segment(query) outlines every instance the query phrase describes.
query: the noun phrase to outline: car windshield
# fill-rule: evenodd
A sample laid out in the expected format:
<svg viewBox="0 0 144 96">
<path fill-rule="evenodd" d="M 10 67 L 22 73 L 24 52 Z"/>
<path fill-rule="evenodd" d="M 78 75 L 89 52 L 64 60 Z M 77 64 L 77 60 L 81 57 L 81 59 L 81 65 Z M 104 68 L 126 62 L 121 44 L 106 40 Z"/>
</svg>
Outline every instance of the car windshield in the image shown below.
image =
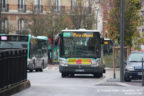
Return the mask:
<svg viewBox="0 0 144 96">
<path fill-rule="evenodd" d="M 134 53 L 136 54 L 131 54 L 128 59 L 128 62 L 137 62 L 142 61 L 143 55 L 144 54 L 138 53 Z"/>
<path fill-rule="evenodd" d="M 100 43 L 99 39 L 93 38 L 79 38 L 72 37 L 68 38 L 64 38 L 64 51 L 65 57 L 77 57 L 88 58 L 92 57 L 90 58 L 95 58 L 100 56 Z"/>
</svg>

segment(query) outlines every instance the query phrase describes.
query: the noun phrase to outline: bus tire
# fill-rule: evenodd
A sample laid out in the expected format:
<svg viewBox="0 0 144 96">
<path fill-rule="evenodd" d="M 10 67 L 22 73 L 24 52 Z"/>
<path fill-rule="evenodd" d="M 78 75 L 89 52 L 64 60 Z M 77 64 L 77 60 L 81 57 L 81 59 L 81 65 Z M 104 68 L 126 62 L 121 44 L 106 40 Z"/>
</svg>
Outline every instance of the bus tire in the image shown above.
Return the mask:
<svg viewBox="0 0 144 96">
<path fill-rule="evenodd" d="M 41 71 L 39 72 L 43 72 L 43 68 L 39 69 Z"/>
<path fill-rule="evenodd" d="M 99 78 L 103 77 L 103 74 L 101 73 L 95 73 L 94 76 L 95 78 Z"/>
<path fill-rule="evenodd" d="M 67 74 L 65 73 L 61 73 L 61 77 L 63 77 L 63 78 L 67 76 Z"/>
<path fill-rule="evenodd" d="M 75 77 L 74 76 L 73 72 L 72 74 L 70 74 L 71 77 Z"/>
<path fill-rule="evenodd" d="M 103 77 L 103 73 L 98 73 L 98 77 L 100 78 Z"/>
<path fill-rule="evenodd" d="M 40 71 L 38 70 L 40 69 L 35 69 L 36 72 Z"/>
<path fill-rule="evenodd" d="M 30 69 L 29 72 L 33 72 L 33 69 Z"/>
</svg>

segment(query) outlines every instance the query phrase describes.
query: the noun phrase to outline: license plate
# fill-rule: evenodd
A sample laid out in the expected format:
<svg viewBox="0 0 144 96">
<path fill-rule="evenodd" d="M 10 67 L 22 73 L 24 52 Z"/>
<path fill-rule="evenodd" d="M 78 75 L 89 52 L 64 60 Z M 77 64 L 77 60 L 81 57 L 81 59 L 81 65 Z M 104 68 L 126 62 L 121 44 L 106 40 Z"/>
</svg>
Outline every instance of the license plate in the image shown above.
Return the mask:
<svg viewBox="0 0 144 96">
<path fill-rule="evenodd" d="M 74 71 L 79 72 L 84 72 L 84 69 L 77 69 Z"/>
<path fill-rule="evenodd" d="M 142 72 L 138 72 L 138 75 L 142 75 Z"/>
</svg>

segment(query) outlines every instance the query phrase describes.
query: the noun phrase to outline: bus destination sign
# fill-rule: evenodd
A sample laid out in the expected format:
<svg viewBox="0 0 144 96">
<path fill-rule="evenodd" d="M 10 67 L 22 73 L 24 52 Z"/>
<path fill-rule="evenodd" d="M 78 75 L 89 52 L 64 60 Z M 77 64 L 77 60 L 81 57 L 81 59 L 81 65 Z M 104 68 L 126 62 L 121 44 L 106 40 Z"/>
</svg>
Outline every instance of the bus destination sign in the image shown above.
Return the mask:
<svg viewBox="0 0 144 96">
<path fill-rule="evenodd" d="M 93 36 L 93 34 L 83 33 L 73 33 L 73 37 L 87 37 L 92 38 Z"/>
<path fill-rule="evenodd" d="M 94 37 L 93 33 L 79 33 L 75 32 L 71 33 L 70 32 L 67 32 L 63 33 L 63 36 L 66 37 L 74 37 L 78 38 L 85 37 L 90 38 Z"/>
<path fill-rule="evenodd" d="M 3 41 L 7 40 L 7 36 L 1 36 L 1 40 Z"/>
</svg>

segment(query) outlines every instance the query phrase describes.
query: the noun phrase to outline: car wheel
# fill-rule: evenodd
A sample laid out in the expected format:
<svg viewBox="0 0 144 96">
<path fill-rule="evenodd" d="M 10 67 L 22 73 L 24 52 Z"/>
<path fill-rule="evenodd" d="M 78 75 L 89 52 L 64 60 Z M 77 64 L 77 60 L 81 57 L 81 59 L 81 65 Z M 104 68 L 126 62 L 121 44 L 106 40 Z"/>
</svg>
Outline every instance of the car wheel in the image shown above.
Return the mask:
<svg viewBox="0 0 144 96">
<path fill-rule="evenodd" d="M 129 78 L 128 74 L 125 74 L 124 79 L 126 82 L 131 82 L 131 78 Z"/>
</svg>

